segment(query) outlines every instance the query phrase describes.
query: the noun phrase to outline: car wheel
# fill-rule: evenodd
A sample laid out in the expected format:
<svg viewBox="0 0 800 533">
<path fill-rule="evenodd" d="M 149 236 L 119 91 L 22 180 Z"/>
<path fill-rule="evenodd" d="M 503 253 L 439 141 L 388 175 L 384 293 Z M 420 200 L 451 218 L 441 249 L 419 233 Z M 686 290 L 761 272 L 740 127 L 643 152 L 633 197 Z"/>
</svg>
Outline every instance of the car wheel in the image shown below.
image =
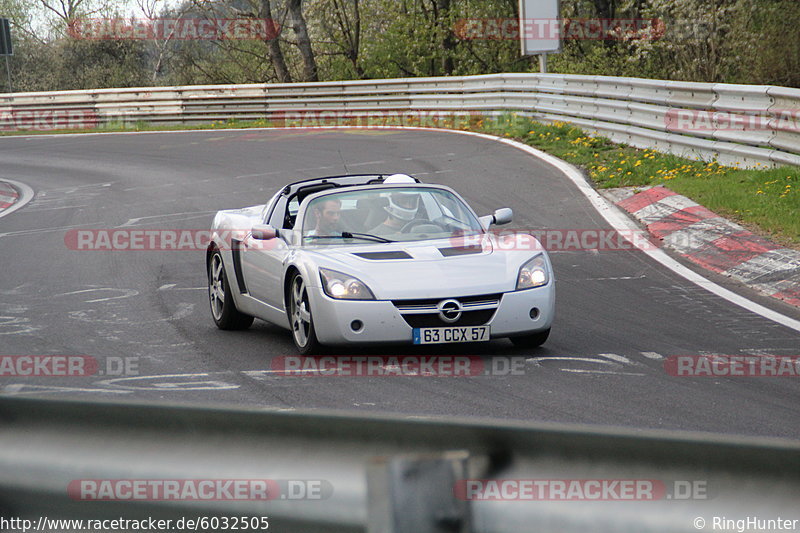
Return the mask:
<svg viewBox="0 0 800 533">
<path fill-rule="evenodd" d="M 515 346 L 529 348 L 534 348 L 542 345 L 548 338 L 551 330 L 549 329 L 529 335 L 509 338 Z"/>
<path fill-rule="evenodd" d="M 222 257 L 219 251 L 215 251 L 209 263 L 208 277 L 209 283 L 209 298 L 212 316 L 218 328 L 225 330 L 238 330 L 247 329 L 254 322 L 254 317 L 240 312 L 235 306 L 226 274 Z"/>
<path fill-rule="evenodd" d="M 310 306 L 307 287 L 301 275 L 297 272 L 292 279 L 290 286 L 288 313 L 289 322 L 291 327 L 294 342 L 299 352 L 305 355 L 315 353 L 319 350 L 319 344 L 317 340 Z"/>
</svg>

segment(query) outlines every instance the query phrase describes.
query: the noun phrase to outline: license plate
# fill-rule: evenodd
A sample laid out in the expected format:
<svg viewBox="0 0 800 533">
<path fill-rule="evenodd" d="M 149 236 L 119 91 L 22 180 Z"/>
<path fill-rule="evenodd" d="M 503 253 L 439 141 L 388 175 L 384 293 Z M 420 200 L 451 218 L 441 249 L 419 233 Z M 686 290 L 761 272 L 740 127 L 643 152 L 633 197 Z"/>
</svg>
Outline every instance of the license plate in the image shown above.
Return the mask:
<svg viewBox="0 0 800 533">
<path fill-rule="evenodd" d="M 448 327 L 426 328 L 413 328 L 413 344 L 433 344 L 490 341 L 490 326 L 475 326 L 473 327 Z"/>
</svg>

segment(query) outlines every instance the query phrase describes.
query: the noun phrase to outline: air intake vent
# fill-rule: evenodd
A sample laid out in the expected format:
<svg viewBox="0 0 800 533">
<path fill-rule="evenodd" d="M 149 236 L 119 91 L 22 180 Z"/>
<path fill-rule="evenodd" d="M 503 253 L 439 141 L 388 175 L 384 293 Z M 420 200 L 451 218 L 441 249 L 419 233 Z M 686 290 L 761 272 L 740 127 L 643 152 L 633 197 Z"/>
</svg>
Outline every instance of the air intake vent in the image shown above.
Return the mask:
<svg viewBox="0 0 800 533">
<path fill-rule="evenodd" d="M 440 253 L 445 257 L 465 255 L 478 254 L 484 251 L 480 245 L 474 245 L 472 246 L 455 247 L 445 248 L 439 248 Z"/>
<path fill-rule="evenodd" d="M 412 257 L 407 253 L 403 251 L 386 251 L 384 252 L 368 252 L 354 253 L 353 255 L 360 257 L 364 259 L 373 260 L 381 260 L 404 259 L 411 259 Z"/>
</svg>

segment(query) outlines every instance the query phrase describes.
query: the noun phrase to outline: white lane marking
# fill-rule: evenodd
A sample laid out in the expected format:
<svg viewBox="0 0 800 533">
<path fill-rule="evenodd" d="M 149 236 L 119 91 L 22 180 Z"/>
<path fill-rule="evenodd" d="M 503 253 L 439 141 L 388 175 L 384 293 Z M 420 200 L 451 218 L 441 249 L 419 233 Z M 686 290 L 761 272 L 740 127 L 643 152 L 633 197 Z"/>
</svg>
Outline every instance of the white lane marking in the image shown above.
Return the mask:
<svg viewBox="0 0 800 533">
<path fill-rule="evenodd" d="M 23 230 L 1 233 L 0 232 L 0 237 L 15 236 L 24 236 L 42 233 L 52 233 L 62 231 L 68 229 L 81 228 L 85 228 L 86 226 L 84 223 L 79 225 L 68 225 L 56 227 L 42 228 L 27 230 Z"/>
<path fill-rule="evenodd" d="M 28 335 L 42 329 L 42 327 L 30 325 L 30 319 L 25 317 L 0 316 L 0 335 Z M 5 328 L 11 328 L 7 332 Z"/>
<path fill-rule="evenodd" d="M 532 363 L 536 366 L 543 366 L 539 363 L 550 361 L 584 362 L 616 367 L 614 370 L 608 369 L 591 369 L 559 368 L 558 370 L 565 372 L 584 374 L 607 374 L 629 376 L 642 376 L 646 375 L 645 373 L 624 371 L 620 369 L 623 365 L 630 366 L 636 366 L 639 364 L 626 357 L 621 355 L 610 353 L 601 353 L 594 357 L 577 357 L 561 356 L 551 357 L 539 357 L 527 358 L 526 361 Z M 641 352 L 644 353 L 654 354 L 654 352 Z M 660 357 L 657 353 L 656 356 Z"/>
<path fill-rule="evenodd" d="M 83 303 L 95 303 L 121 299 L 137 296 L 139 292 L 135 290 L 129 289 L 103 288 L 94 288 L 92 289 L 78 290 L 54 295 L 55 297 L 88 293 L 90 292 L 105 291 L 120 292 L 124 293 L 118 296 L 87 300 Z"/>
<path fill-rule="evenodd" d="M 217 390 L 238 389 L 240 385 L 228 383 L 214 379 L 185 381 L 166 381 L 162 383 L 153 383 L 149 385 L 137 385 L 135 381 L 150 380 L 193 378 L 201 378 L 210 377 L 216 374 L 224 374 L 225 372 L 207 373 L 171 374 L 129 377 L 104 380 L 97 382 L 98 385 L 114 388 L 133 390 L 158 390 L 183 391 L 206 390 Z"/>
<path fill-rule="evenodd" d="M 0 218 L 4 217 L 16 211 L 26 205 L 33 199 L 35 194 L 32 188 L 25 184 L 17 181 L 3 178 L 1 181 L 10 184 L 18 190 L 19 196 L 16 202 L 11 206 L 0 211 Z"/>
<path fill-rule="evenodd" d="M 77 185 L 62 187 L 50 188 L 45 191 L 41 191 L 42 196 L 50 194 L 54 192 L 63 192 L 66 194 L 71 194 L 80 190 L 87 189 L 94 189 L 100 187 L 111 187 L 112 184 L 117 182 L 96 183 L 83 185 Z"/>
<path fill-rule="evenodd" d="M 8 290 L 0 290 L 0 294 L 4 295 L 8 295 L 10 296 L 23 294 L 23 290 L 34 284 L 27 282 L 12 289 Z"/>
<path fill-rule="evenodd" d="M 654 352 L 640 352 L 643 357 L 653 360 L 662 360 L 664 357 L 658 353 Z"/>
<path fill-rule="evenodd" d="M 427 156 L 423 159 L 426 160 L 437 157 L 444 157 L 455 156 L 458 154 L 450 152 L 449 153 L 445 153 Z M 411 161 L 418 160 L 421 158 L 409 157 L 404 157 L 406 158 L 401 158 L 405 161 Z"/>
<path fill-rule="evenodd" d="M 294 170 L 298 172 L 317 170 L 321 170 L 335 168 L 334 166 L 320 166 L 320 167 L 300 168 Z"/>
<path fill-rule="evenodd" d="M 156 189 L 168 187 L 173 187 L 178 184 L 172 183 L 168 183 L 166 184 L 157 185 L 151 186 L 140 186 L 123 189 L 122 188 L 122 192 L 127 192 L 144 189 L 148 190 L 152 189 Z"/>
<path fill-rule="evenodd" d="M 259 177 L 282 173 L 283 171 L 272 171 L 268 172 L 258 173 L 249 174 L 234 176 L 233 179 L 242 179 L 246 178 Z"/>
<path fill-rule="evenodd" d="M 45 386 L 25 384 L 10 384 L 4 386 L 0 394 L 5 395 L 13 396 L 30 395 L 46 393 L 73 392 L 90 392 L 110 394 L 129 394 L 133 391 L 121 390 L 86 388 L 65 387 L 53 386 Z"/>
<path fill-rule="evenodd" d="M 619 363 L 626 364 L 633 364 L 631 360 L 626 357 L 619 355 L 611 353 L 601 353 L 597 356 L 606 358 Z"/>
<path fill-rule="evenodd" d="M 173 283 L 163 285 L 158 288 L 159 291 L 173 290 L 177 291 L 186 290 L 202 290 L 204 291 L 209 289 L 206 286 L 202 287 L 176 287 L 177 284 Z"/>
<path fill-rule="evenodd" d="M 549 357 L 546 356 L 542 357 L 537 357 L 527 358 L 526 361 L 541 367 L 540 363 L 545 362 L 552 361 L 585 362 L 609 365 L 617 365 L 619 363 L 608 360 L 594 358 L 580 357 L 554 356 Z"/>
<path fill-rule="evenodd" d="M 615 375 L 638 376 L 644 376 L 644 373 L 622 372 L 615 371 L 599 370 L 575 369 L 560 369 L 565 372 L 588 374 L 608 374 Z"/>
<path fill-rule="evenodd" d="M 283 374 L 283 371 L 275 370 L 251 370 L 249 371 L 241 371 L 242 374 L 252 379 L 259 380 L 265 380 L 266 377 L 272 374 L 279 374 L 277 373 Z"/>
<path fill-rule="evenodd" d="M 356 163 L 348 163 L 347 165 L 348 167 L 363 166 L 367 165 L 382 164 L 386 162 L 382 160 L 378 161 L 372 161 Z"/>
<path fill-rule="evenodd" d="M 31 213 L 36 212 L 48 211 L 53 210 L 70 209 L 74 209 L 86 207 L 89 207 L 89 204 L 77 205 L 71 205 L 55 207 L 35 207 L 39 204 L 38 200 L 27 212 Z"/>
<path fill-rule="evenodd" d="M 647 275 L 640 275 L 638 276 L 631 276 L 611 277 L 589 278 L 572 279 L 564 278 L 559 278 L 559 281 L 604 281 L 627 280 L 634 280 L 645 279 Z"/>
<path fill-rule="evenodd" d="M 417 176 L 425 175 L 438 174 L 451 173 L 456 171 L 453 170 L 437 170 L 439 171 L 425 172 L 415 172 L 414 175 Z"/>
<path fill-rule="evenodd" d="M 193 212 L 188 212 L 168 214 L 156 215 L 132 218 L 123 224 L 116 227 L 119 228 L 133 226 L 144 220 L 161 219 L 177 217 L 181 217 L 187 215 L 193 215 L 184 219 L 196 218 L 212 214 L 216 214 L 217 211 L 195 211 Z"/>
</svg>

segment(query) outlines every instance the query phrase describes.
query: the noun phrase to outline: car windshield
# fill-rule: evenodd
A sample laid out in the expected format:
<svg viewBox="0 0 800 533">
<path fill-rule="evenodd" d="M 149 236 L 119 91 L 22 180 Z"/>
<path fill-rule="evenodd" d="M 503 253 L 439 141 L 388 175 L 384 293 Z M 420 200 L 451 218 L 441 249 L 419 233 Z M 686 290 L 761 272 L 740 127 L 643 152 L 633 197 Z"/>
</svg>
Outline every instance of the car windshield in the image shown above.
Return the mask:
<svg viewBox="0 0 800 533">
<path fill-rule="evenodd" d="M 310 201 L 305 213 L 302 228 L 304 244 L 363 244 L 369 242 L 417 241 L 450 237 L 455 234 L 461 235 L 478 233 L 483 231 L 478 220 L 457 196 L 446 190 L 434 188 L 412 187 L 399 187 L 348 191 L 324 195 Z"/>
</svg>

